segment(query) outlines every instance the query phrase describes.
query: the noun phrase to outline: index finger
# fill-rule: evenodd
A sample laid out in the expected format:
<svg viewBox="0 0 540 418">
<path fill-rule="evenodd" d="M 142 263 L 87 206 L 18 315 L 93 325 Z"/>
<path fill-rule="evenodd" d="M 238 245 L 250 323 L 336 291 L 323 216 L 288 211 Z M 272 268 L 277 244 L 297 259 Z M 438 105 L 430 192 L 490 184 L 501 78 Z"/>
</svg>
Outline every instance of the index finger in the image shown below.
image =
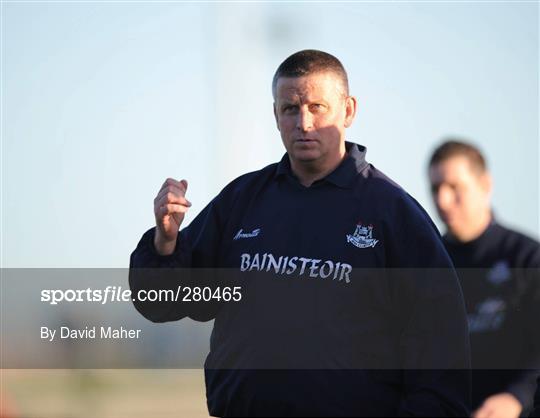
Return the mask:
<svg viewBox="0 0 540 418">
<path fill-rule="evenodd" d="M 170 185 L 173 186 L 180 188 L 184 193 L 185 194 L 187 190 L 188 184 L 186 180 L 184 179 L 178 181 L 172 178 L 167 178 L 161 187 L 159 192 L 158 193 L 158 194 L 166 187 Z"/>
</svg>

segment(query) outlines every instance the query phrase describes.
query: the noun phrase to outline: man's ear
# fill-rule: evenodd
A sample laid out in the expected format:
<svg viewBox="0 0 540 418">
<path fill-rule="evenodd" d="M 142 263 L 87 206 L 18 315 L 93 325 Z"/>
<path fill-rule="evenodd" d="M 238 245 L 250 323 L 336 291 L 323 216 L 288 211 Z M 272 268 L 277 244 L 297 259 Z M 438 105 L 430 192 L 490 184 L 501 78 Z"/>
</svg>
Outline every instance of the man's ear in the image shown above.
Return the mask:
<svg viewBox="0 0 540 418">
<path fill-rule="evenodd" d="M 356 114 L 357 108 L 357 101 L 355 97 L 351 96 L 350 96 L 345 99 L 346 100 L 345 107 L 346 105 L 345 112 L 346 112 L 344 126 L 348 129 L 352 124 Z"/>
<path fill-rule="evenodd" d="M 491 196 L 493 184 L 491 175 L 490 175 L 487 171 L 482 174 L 481 173 L 480 181 L 482 189 L 483 189 L 488 196 Z"/>
<path fill-rule="evenodd" d="M 273 106 L 273 111 L 276 123 L 276 124 L 278 131 L 280 130 L 279 126 L 278 117 L 276 106 L 276 104 L 274 101 Z"/>
</svg>

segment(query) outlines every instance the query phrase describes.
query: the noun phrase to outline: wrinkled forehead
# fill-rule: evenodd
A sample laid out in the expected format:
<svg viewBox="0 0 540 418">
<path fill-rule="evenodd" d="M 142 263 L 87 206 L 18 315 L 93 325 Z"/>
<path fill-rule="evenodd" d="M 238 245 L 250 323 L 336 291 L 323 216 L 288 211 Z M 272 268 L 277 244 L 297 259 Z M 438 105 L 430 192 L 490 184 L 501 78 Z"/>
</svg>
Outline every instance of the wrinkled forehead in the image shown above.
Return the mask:
<svg viewBox="0 0 540 418">
<path fill-rule="evenodd" d="M 277 80 L 275 101 L 290 101 L 299 102 L 318 100 L 331 100 L 344 95 L 344 89 L 343 82 L 336 74 L 329 72 L 324 72 L 298 77 L 281 77 Z"/>
</svg>

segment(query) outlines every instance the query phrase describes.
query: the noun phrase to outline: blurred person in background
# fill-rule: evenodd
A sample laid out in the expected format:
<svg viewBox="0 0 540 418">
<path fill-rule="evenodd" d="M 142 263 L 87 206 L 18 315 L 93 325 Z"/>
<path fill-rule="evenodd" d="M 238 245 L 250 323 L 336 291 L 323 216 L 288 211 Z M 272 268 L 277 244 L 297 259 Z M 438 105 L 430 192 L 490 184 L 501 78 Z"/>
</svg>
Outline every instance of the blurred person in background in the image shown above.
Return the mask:
<svg viewBox="0 0 540 418">
<path fill-rule="evenodd" d="M 235 179 L 179 234 L 179 229 L 190 204 L 186 198 L 187 180 L 166 179 L 153 203 L 156 226 L 145 233 L 130 259 L 130 286 L 134 295 L 140 290 L 210 285 L 198 272 L 217 268 L 218 284 L 229 271 L 242 286 L 242 301 L 217 303 L 170 303 L 135 300 L 135 306 L 145 317 L 156 322 L 178 320 L 187 316 L 197 320 L 215 319 L 205 370 L 208 406 L 211 416 L 463 416 L 469 414 L 470 390 L 470 358 L 465 309 L 459 283 L 439 235 L 427 214 L 411 196 L 365 160 L 366 147 L 345 140 L 345 131 L 352 123 L 357 109 L 356 98 L 350 96 L 346 72 L 338 58 L 321 51 L 306 50 L 291 55 L 278 68 L 273 79 L 274 115 L 286 152 L 280 162 Z M 412 276 L 404 278 L 383 276 L 389 267 Z M 445 271 L 435 278 L 427 272 L 431 267 Z M 237 110 L 249 119 L 249 109 L 242 108 Z M 379 273 L 371 277 L 367 268 Z"/>
<path fill-rule="evenodd" d="M 429 177 L 433 199 L 440 217 L 448 229 L 442 240 L 458 272 L 466 303 L 471 341 L 474 416 L 478 418 L 515 418 L 529 413 L 533 399 L 536 371 L 540 358 L 540 288 L 538 275 L 540 264 L 540 244 L 531 238 L 501 225 L 495 217 L 490 202 L 492 187 L 492 179 L 487 169 L 485 158 L 479 150 L 468 142 L 453 138 L 448 140 L 435 149 L 429 163 Z"/>
</svg>

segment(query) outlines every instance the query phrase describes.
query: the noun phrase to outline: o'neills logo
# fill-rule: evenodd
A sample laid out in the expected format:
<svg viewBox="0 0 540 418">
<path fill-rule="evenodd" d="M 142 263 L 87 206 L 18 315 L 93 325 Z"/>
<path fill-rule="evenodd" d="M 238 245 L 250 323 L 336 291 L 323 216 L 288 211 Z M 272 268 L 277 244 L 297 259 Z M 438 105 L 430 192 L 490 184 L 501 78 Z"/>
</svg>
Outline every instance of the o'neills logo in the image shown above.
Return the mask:
<svg viewBox="0 0 540 418">
<path fill-rule="evenodd" d="M 244 238 L 252 238 L 258 236 L 262 229 L 258 228 L 249 233 L 245 233 L 241 228 L 234 237 L 233 240 L 236 240 Z"/>
<path fill-rule="evenodd" d="M 240 269 L 242 272 L 249 271 L 264 271 L 268 272 L 272 271 L 277 274 L 286 275 L 307 276 L 313 278 L 317 278 L 330 279 L 340 281 L 344 280 L 346 283 L 350 283 L 350 274 L 352 270 L 352 266 L 346 263 L 336 262 L 329 260 L 324 261 L 319 259 L 314 259 L 302 257 L 296 257 L 280 256 L 277 258 L 268 252 L 261 255 L 258 253 L 253 255 L 245 253 L 241 255 L 241 262 Z"/>
</svg>

